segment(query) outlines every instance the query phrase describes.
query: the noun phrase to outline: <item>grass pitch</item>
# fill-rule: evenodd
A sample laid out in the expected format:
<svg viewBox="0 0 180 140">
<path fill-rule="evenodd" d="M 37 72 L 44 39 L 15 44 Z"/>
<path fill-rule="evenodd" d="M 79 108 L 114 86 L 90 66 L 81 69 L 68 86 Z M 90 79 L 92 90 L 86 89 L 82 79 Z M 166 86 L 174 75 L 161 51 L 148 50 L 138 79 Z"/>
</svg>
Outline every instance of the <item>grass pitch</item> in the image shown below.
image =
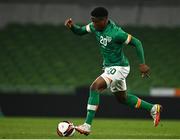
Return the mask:
<svg viewBox="0 0 180 140">
<path fill-rule="evenodd" d="M 73 137 L 67 137 L 69 140 L 70 138 L 77 139 L 126 139 L 126 138 L 130 139 L 134 138 L 139 139 L 139 138 L 148 139 L 153 138 L 160 139 L 158 138 L 164 139 L 164 138 L 168 139 L 175 138 L 177 139 L 180 138 L 180 120 L 162 120 L 161 124 L 156 128 L 152 126 L 152 120 L 143 120 L 123 119 L 95 119 L 93 123 L 93 127 L 92 132 L 89 136 L 80 135 L 77 131 Z M 83 123 L 84 119 L 78 118 L 15 118 L 9 118 L 3 117 L 5 118 L 0 118 L 0 139 L 10 138 L 17 139 L 52 139 L 67 138 L 65 137 L 59 137 L 56 132 L 56 128 L 59 121 L 67 120 L 71 121 L 76 125 Z"/>
</svg>

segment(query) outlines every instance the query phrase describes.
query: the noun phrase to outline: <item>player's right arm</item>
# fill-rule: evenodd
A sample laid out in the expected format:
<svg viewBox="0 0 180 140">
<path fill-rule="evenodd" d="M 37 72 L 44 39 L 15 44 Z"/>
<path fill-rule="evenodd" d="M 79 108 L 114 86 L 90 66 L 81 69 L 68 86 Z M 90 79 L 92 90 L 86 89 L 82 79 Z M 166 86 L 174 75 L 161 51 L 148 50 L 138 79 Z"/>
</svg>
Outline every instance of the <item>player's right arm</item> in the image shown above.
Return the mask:
<svg viewBox="0 0 180 140">
<path fill-rule="evenodd" d="M 84 35 L 88 33 L 88 31 L 87 26 L 82 26 L 82 27 L 75 24 L 73 22 L 71 18 L 67 19 L 65 22 L 65 26 L 68 28 L 74 33 L 78 35 Z"/>
</svg>

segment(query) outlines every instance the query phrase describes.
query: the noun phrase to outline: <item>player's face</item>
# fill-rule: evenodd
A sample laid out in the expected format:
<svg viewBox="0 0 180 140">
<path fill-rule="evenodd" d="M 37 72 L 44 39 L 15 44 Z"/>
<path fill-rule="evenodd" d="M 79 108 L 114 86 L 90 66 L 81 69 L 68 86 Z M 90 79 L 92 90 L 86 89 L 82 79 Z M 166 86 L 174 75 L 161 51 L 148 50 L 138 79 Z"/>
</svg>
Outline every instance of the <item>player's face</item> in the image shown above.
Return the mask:
<svg viewBox="0 0 180 140">
<path fill-rule="evenodd" d="M 106 27 L 107 23 L 107 17 L 101 19 L 97 18 L 93 18 L 95 17 L 91 18 L 92 21 L 96 30 L 100 31 L 104 29 Z"/>
</svg>

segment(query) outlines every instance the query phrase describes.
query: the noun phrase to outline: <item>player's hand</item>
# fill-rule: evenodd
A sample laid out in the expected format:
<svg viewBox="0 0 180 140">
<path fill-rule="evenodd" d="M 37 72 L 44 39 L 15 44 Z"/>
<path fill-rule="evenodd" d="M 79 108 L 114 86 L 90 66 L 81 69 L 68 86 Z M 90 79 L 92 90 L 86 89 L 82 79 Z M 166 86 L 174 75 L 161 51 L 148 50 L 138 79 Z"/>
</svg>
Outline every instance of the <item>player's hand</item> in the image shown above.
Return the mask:
<svg viewBox="0 0 180 140">
<path fill-rule="evenodd" d="M 68 18 L 67 21 L 66 19 L 64 24 L 67 28 L 71 28 L 73 24 L 73 22 L 71 18 Z"/>
<path fill-rule="evenodd" d="M 145 64 L 140 64 L 139 67 L 141 74 L 142 78 L 147 77 L 149 78 L 150 77 L 149 74 L 149 70 L 150 70 L 149 66 L 148 66 Z"/>
</svg>

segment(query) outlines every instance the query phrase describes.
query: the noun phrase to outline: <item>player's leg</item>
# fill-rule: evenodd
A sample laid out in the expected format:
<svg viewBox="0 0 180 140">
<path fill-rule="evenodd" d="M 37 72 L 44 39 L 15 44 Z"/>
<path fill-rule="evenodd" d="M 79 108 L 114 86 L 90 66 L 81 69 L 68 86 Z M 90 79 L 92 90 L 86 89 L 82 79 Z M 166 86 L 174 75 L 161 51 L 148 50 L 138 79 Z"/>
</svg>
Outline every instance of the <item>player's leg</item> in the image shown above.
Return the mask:
<svg viewBox="0 0 180 140">
<path fill-rule="evenodd" d="M 92 121 L 95 115 L 96 110 L 97 111 L 99 103 L 99 97 L 101 92 L 105 89 L 106 89 L 107 85 L 106 87 L 106 82 L 104 80 L 100 75 L 92 84 L 90 87 L 90 91 L 88 100 L 87 111 L 86 123 L 91 125 L 92 123 Z"/>
<path fill-rule="evenodd" d="M 106 82 L 100 75 L 92 84 L 90 87 L 90 91 L 88 101 L 87 110 L 87 114 L 86 119 L 84 124 L 76 127 L 76 130 L 82 134 L 88 135 L 90 132 L 91 125 L 96 112 L 98 108 L 99 102 L 99 97 L 101 92 L 107 87 Z"/>
<path fill-rule="evenodd" d="M 147 102 L 141 99 L 134 95 L 126 93 L 126 91 L 117 91 L 119 92 L 115 92 L 113 93 L 118 101 L 119 102 L 127 105 L 133 108 L 140 108 L 144 109 L 148 111 L 152 111 L 151 110 L 153 106 L 153 104 Z"/>
<path fill-rule="evenodd" d="M 152 104 L 145 101 L 141 99 L 134 95 L 126 93 L 126 91 L 117 91 L 119 92 L 115 92 L 113 93 L 118 101 L 119 102 L 123 104 L 127 105 L 133 108 L 139 108 L 144 109 L 150 112 L 152 117 L 153 117 L 154 121 L 154 126 L 157 126 L 159 124 L 160 120 L 160 113 L 162 109 L 162 106 L 157 104 Z M 123 84 L 124 83 L 119 84 L 122 86 Z"/>
<path fill-rule="evenodd" d="M 160 112 L 163 106 L 156 104 L 155 105 L 147 102 L 141 99 L 134 95 L 127 93 L 126 92 L 127 88 L 126 83 L 126 77 L 127 77 L 130 70 L 130 68 L 128 67 L 113 67 L 116 71 L 112 76 L 113 81 L 111 83 L 110 88 L 111 90 L 114 94 L 120 103 L 122 103 L 134 108 L 141 108 L 150 111 L 152 116 L 154 120 L 154 125 L 157 126 L 160 120 Z"/>
</svg>

